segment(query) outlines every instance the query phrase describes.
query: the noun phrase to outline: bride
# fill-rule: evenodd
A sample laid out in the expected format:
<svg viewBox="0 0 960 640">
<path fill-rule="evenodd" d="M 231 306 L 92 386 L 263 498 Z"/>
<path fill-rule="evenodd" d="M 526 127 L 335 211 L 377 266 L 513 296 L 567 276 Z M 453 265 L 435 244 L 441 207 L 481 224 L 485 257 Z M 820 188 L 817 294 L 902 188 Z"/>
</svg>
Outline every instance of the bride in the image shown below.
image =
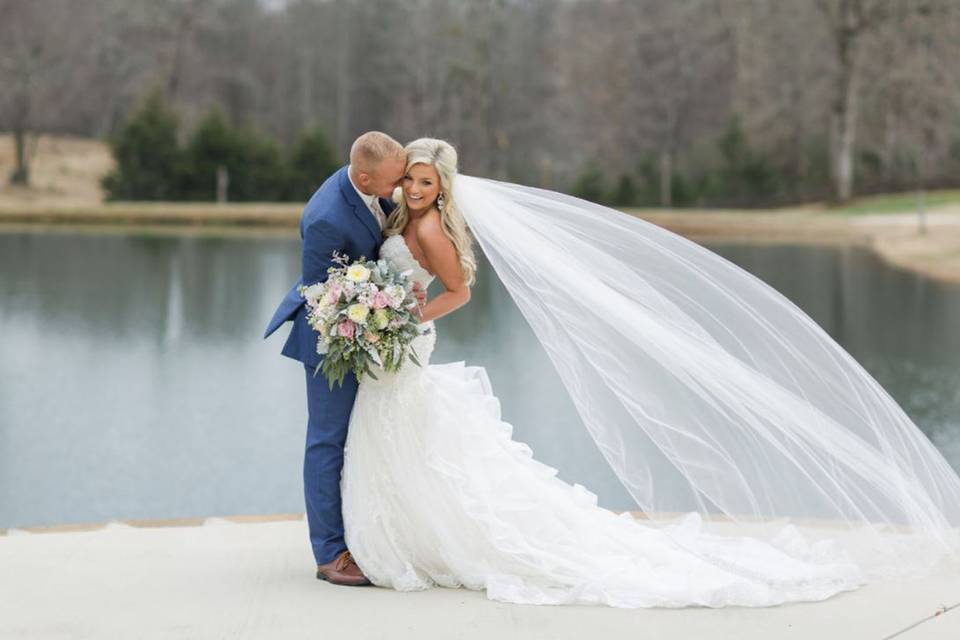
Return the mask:
<svg viewBox="0 0 960 640">
<path fill-rule="evenodd" d="M 413 344 L 423 365 L 362 380 L 350 419 L 341 486 L 347 547 L 364 574 L 378 586 L 410 591 L 438 586 L 483 590 L 493 600 L 534 604 L 601 604 L 620 607 L 765 606 L 792 601 L 817 601 L 860 586 L 872 578 L 926 569 L 957 554 L 956 526 L 960 520 L 960 479 L 877 383 L 807 317 L 768 286 L 699 246 L 630 216 L 552 192 L 457 175 L 457 152 L 443 140 L 421 139 L 409 144 L 400 202 L 388 220 L 380 256 L 426 287 L 437 277 L 445 290 L 419 309 L 425 332 Z M 599 507 L 595 496 L 580 485 L 568 485 L 512 436 L 483 368 L 457 363 L 428 365 L 437 337 L 433 321 L 467 305 L 477 266 L 467 225 L 551 358 L 587 429 L 646 517 L 640 519 Z"/>
</svg>

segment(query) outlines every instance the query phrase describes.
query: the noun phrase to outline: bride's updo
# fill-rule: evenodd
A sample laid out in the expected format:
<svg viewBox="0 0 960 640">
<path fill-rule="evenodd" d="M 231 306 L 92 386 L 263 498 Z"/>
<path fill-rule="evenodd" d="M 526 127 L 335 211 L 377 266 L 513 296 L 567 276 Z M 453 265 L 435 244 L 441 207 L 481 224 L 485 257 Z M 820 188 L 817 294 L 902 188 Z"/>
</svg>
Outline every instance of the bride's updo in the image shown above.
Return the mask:
<svg viewBox="0 0 960 640">
<path fill-rule="evenodd" d="M 442 228 L 455 247 L 468 285 L 472 285 L 475 281 L 476 269 L 476 261 L 472 245 L 472 239 L 465 220 L 456 205 L 452 188 L 457 171 L 457 153 L 453 146 L 443 140 L 430 138 L 421 138 L 410 143 L 405 147 L 407 161 L 405 170 L 409 171 L 415 164 L 426 164 L 435 167 L 440 179 L 440 194 L 443 199 L 443 206 L 439 208 Z M 384 232 L 385 236 L 400 234 L 409 222 L 409 212 L 401 190 L 398 205 L 391 214 Z"/>
</svg>

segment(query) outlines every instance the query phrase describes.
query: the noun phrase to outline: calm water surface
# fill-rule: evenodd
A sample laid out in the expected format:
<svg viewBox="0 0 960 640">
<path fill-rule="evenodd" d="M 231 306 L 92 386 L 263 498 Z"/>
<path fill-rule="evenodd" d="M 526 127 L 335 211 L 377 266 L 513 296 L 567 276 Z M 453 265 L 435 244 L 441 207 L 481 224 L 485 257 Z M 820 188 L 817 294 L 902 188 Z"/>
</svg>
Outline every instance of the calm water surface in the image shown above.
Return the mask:
<svg viewBox="0 0 960 640">
<path fill-rule="evenodd" d="M 157 518 L 303 511 L 301 470 L 305 424 L 303 367 L 279 355 L 285 328 L 266 341 L 259 339 L 272 311 L 299 272 L 297 240 L 45 234 L 0 234 L 0 527 L 103 521 L 115 518 Z M 879 380 L 952 463 L 960 470 L 960 297 L 960 289 L 887 267 L 862 250 L 783 246 L 717 246 L 712 248 L 767 281 L 804 309 Z M 630 502 L 583 429 L 544 353 L 490 270 L 483 266 L 470 306 L 440 321 L 434 362 L 463 360 L 486 367 L 516 437 L 530 444 L 539 459 L 560 469 L 562 478 L 589 486 L 607 507 L 628 507 Z"/>
</svg>

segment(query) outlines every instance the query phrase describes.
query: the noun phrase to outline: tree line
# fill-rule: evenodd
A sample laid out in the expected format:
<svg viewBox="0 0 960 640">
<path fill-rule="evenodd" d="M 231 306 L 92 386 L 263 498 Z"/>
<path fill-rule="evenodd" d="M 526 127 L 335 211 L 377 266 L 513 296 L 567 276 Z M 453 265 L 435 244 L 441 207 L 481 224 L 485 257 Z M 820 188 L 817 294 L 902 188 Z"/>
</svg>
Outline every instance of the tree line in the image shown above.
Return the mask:
<svg viewBox="0 0 960 640">
<path fill-rule="evenodd" d="M 300 201 L 308 199 L 321 182 L 340 166 L 339 160 L 323 128 L 315 127 L 305 130 L 289 149 L 285 149 L 275 140 L 251 126 L 233 126 L 219 109 L 210 110 L 182 145 L 178 117 L 165 102 L 162 91 L 152 93 L 109 142 L 117 167 L 103 179 L 103 186 L 110 200 L 223 201 Z"/>
<path fill-rule="evenodd" d="M 159 86 L 179 122 L 178 136 L 190 137 L 216 107 L 229 127 L 255 130 L 287 156 L 304 132 L 321 123 L 337 156 L 344 157 L 354 136 L 367 129 L 382 129 L 404 141 L 425 135 L 447 138 L 458 147 L 464 172 L 640 204 L 757 206 L 915 188 L 958 186 L 960 176 L 960 5 L 954 0 L 683 0 L 271 0 L 0 0 L 0 128 L 14 132 L 20 162 L 15 179 L 29 179 L 26 137 L 38 131 L 109 137 L 116 136 L 150 91 Z M 260 149 L 257 162 L 274 152 Z"/>
<path fill-rule="evenodd" d="M 232 201 L 303 201 L 342 164 L 323 127 L 318 125 L 304 131 L 289 148 L 251 125 L 233 126 L 219 109 L 211 110 L 188 136 L 180 130 L 179 118 L 160 91 L 155 89 L 109 141 L 117 167 L 102 181 L 109 200 Z M 721 161 L 695 181 L 675 174 L 670 185 L 675 206 L 692 206 L 709 200 L 746 203 L 775 193 L 783 178 L 771 171 L 772 163 L 755 155 L 747 146 L 742 129 L 735 120 L 718 142 Z M 639 164 L 635 174 L 623 173 L 610 179 L 597 162 L 588 163 L 566 190 L 580 197 L 596 202 L 621 206 L 656 206 L 659 202 L 659 180 L 656 163 L 650 158 Z"/>
</svg>

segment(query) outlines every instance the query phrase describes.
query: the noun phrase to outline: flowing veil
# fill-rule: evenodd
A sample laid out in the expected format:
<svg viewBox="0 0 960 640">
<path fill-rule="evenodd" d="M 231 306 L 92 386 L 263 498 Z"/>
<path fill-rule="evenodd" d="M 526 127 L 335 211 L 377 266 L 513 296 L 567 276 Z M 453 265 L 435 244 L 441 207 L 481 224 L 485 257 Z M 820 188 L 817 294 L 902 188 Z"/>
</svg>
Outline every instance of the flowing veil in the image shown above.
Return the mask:
<svg viewBox="0 0 960 640">
<path fill-rule="evenodd" d="M 960 557 L 960 477 L 882 387 L 805 313 L 762 281 L 705 248 L 643 220 L 559 193 L 459 174 L 453 186 L 454 197 L 480 247 L 552 361 L 587 430 L 631 496 L 654 524 L 691 512 L 729 527 L 774 522 L 835 542 L 843 553 L 855 556 L 867 575 L 902 573 Z"/>
</svg>

